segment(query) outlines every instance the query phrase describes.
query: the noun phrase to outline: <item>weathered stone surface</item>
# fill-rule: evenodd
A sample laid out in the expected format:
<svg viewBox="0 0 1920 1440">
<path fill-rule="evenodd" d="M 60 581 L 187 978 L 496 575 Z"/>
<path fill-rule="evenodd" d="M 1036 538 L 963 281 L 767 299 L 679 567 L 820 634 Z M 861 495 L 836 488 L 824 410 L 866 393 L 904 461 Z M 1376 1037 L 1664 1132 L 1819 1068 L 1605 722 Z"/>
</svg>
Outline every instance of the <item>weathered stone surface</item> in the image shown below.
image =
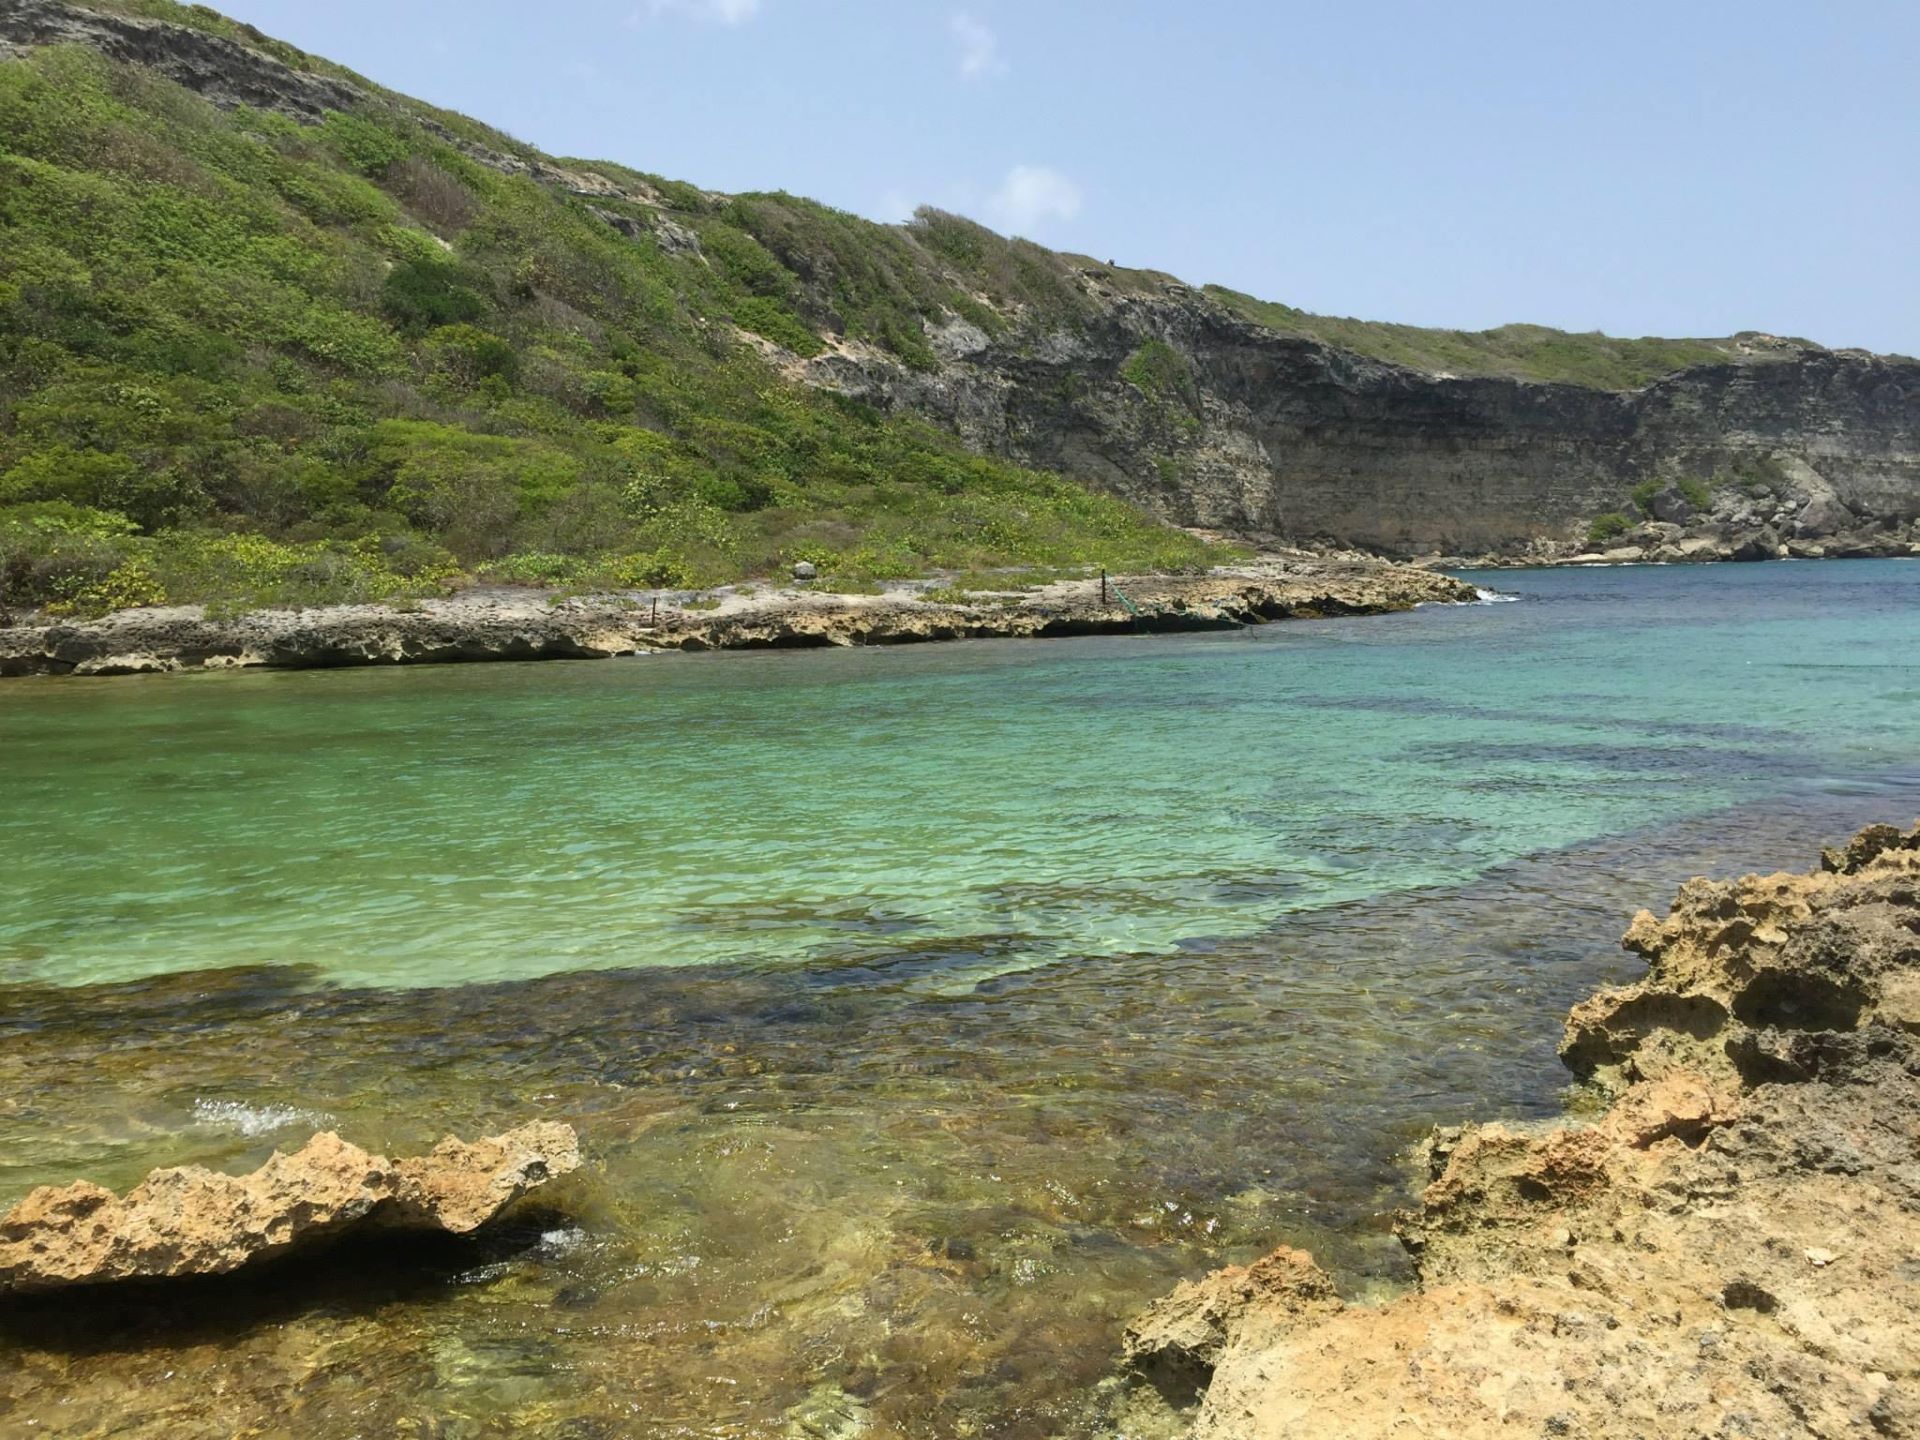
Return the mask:
<svg viewBox="0 0 1920 1440">
<path fill-rule="evenodd" d="M 1135 1328 L 1187 1357 L 1207 1382 L 1192 1434 L 1199 1440 L 1341 1437 L 1558 1435 L 1610 1440 L 1746 1435 L 1913 1435 L 1920 1337 L 1913 1262 L 1920 1233 L 1920 832 L 1877 826 L 1827 855 L 1823 873 L 1688 882 L 1665 920 L 1642 912 L 1626 942 L 1649 959 L 1648 979 L 1580 1006 L 1569 1027 L 1570 1059 L 1609 1088 L 1613 1103 L 1595 1123 L 1526 1131 L 1495 1125 L 1436 1133 L 1430 1148 L 1432 1182 L 1398 1228 L 1420 1274 L 1419 1290 L 1381 1306 L 1327 1306 L 1304 1319 L 1284 1286 L 1268 1295 L 1233 1269 L 1180 1289 Z M 1308 1262 L 1285 1250 L 1277 1259 L 1290 1272 Z"/>
<path fill-rule="evenodd" d="M 723 597 L 714 609 L 683 609 L 680 597 L 599 596 L 559 600 L 537 591 L 478 591 L 405 609 L 366 605 L 299 611 L 260 611 L 228 619 L 210 619 L 197 606 L 121 612 L 102 620 L 0 627 L 0 676 L 31 674 L 104 675 L 249 666 L 307 668 L 400 663 L 595 658 L 652 651 L 894 644 L 965 638 L 1014 638 L 1228 628 L 1282 619 L 1375 613 L 1475 599 L 1473 587 L 1430 571 L 1360 559 L 1336 560 L 1302 555 L 1185 577 L 1114 577 L 1104 604 L 1096 580 L 1061 582 L 1032 591 L 985 594 L 962 601 L 929 601 L 908 588 L 878 596 L 789 591 Z"/>
<path fill-rule="evenodd" d="M 238 1177 L 191 1166 L 156 1170 L 123 1198 L 86 1181 L 34 1190 L 0 1219 L 0 1293 L 38 1291 L 82 1284 L 219 1275 L 361 1226 L 404 1228 L 462 1234 L 478 1229 L 530 1190 L 579 1167 L 578 1139 L 569 1125 L 536 1122 L 473 1144 L 448 1136 L 429 1155 L 395 1162 L 322 1131 L 292 1154 L 276 1153 L 256 1171 Z"/>
<path fill-rule="evenodd" d="M 1629 509 L 1628 494 L 1645 479 L 1708 477 L 1764 464 L 1798 476 L 1796 495 L 1821 490 L 1886 527 L 1871 553 L 1909 554 L 1920 514 L 1920 362 L 1805 347 L 1686 370 L 1631 392 L 1410 370 L 1247 323 L 1199 293 L 1103 296 L 1094 321 L 1069 335 L 1019 327 L 928 372 L 911 371 L 881 353 L 848 345 L 792 368 L 812 384 L 937 418 L 979 449 L 1086 478 L 1179 523 L 1408 557 L 1435 554 L 1522 562 L 1573 554 L 1595 515 Z M 1149 340 L 1169 345 L 1185 362 L 1196 385 L 1196 413 L 1178 424 L 1123 378 L 1127 359 Z M 1726 550 L 1766 559 L 1759 519 L 1721 537 Z M 1730 558 L 1705 545 L 1687 558 Z"/>
<path fill-rule="evenodd" d="M 1269 1336 L 1335 1314 L 1343 1307 L 1331 1279 L 1305 1251 L 1282 1247 L 1248 1266 L 1231 1266 L 1182 1284 L 1128 1326 L 1124 1337 L 1126 1362 L 1176 1399 L 1189 1398 L 1203 1388 L 1223 1357 L 1230 1336 L 1245 1345 L 1256 1331 Z"/>
</svg>

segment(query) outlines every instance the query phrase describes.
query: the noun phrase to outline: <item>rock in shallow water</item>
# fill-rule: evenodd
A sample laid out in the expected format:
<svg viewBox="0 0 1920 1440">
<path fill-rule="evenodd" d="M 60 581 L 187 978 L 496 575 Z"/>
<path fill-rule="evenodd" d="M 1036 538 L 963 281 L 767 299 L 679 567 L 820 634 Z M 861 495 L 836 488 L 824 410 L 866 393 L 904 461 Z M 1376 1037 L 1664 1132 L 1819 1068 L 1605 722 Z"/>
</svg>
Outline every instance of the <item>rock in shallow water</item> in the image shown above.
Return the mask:
<svg viewBox="0 0 1920 1440">
<path fill-rule="evenodd" d="M 1626 943 L 1650 962 L 1643 982 L 1606 991 L 1574 1008 L 1562 1056 L 1611 1106 L 1592 1123 L 1547 1127 L 1471 1126 L 1438 1134 L 1429 1149 L 1432 1182 L 1396 1228 L 1419 1274 L 1419 1289 L 1379 1306 L 1343 1305 L 1308 1257 L 1290 1250 L 1183 1285 L 1129 1328 L 1129 1361 L 1164 1390 L 1169 1372 L 1201 1397 L 1190 1440 L 1307 1440 L 1322 1437 L 1566 1435 L 1601 1440 L 1733 1435 L 1920 1435 L 1920 1308 L 1913 1303 L 1920 1220 L 1920 831 L 1877 825 L 1824 855 L 1821 872 L 1689 881 L 1665 919 L 1638 915 Z"/>
<path fill-rule="evenodd" d="M 155 1170 L 123 1198 L 87 1181 L 35 1189 L 0 1220 L 0 1293 L 40 1291 L 81 1284 L 218 1275 L 363 1227 L 464 1234 L 477 1230 L 530 1190 L 579 1168 L 578 1138 L 568 1124 L 535 1122 L 472 1144 L 449 1136 L 426 1155 L 396 1162 L 354 1146 L 331 1132 L 320 1132 L 293 1154 L 276 1153 L 256 1171 L 237 1177 L 194 1166 Z"/>
</svg>

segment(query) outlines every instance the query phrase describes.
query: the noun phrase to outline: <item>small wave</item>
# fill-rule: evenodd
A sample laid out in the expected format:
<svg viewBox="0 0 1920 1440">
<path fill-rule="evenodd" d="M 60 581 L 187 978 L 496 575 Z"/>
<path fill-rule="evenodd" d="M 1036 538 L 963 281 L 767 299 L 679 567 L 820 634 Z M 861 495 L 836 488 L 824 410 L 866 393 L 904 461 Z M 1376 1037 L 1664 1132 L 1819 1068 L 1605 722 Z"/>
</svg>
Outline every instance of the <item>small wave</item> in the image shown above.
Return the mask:
<svg viewBox="0 0 1920 1440">
<path fill-rule="evenodd" d="M 194 1124 L 251 1138 L 266 1135 L 295 1126 L 317 1128 L 332 1124 L 332 1118 L 322 1113 L 281 1105 L 252 1105 L 238 1101 L 198 1099 L 192 1106 Z"/>
<path fill-rule="evenodd" d="M 562 1258 L 579 1250 L 587 1243 L 588 1237 L 584 1230 L 575 1226 L 566 1226 L 542 1231 L 537 1247 L 543 1258 Z"/>
<path fill-rule="evenodd" d="M 1505 593 L 1475 586 L 1476 599 L 1472 601 L 1459 601 L 1449 600 L 1416 602 L 1414 609 L 1420 609 L 1432 606 L 1482 605 L 1516 602 L 1523 598 L 1519 595 Z"/>
</svg>

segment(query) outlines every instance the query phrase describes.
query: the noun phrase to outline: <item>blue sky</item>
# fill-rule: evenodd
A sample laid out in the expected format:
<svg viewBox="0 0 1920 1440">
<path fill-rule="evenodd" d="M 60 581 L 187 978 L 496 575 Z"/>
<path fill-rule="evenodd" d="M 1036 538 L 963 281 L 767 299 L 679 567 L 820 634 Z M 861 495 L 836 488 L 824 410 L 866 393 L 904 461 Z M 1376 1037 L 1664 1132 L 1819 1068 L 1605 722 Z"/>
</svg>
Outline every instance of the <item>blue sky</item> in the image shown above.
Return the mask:
<svg viewBox="0 0 1920 1440">
<path fill-rule="evenodd" d="M 877 218 L 902 218 L 915 203 L 937 203 L 1050 244 L 1335 314 L 1467 328 L 1524 320 L 1619 334 L 1718 335 L 1749 328 L 1920 355 L 1920 5 L 1910 0 L 1609 0 L 1605 3 L 1259 3 L 1255 0 L 970 0 L 958 5 L 880 0 L 364 0 L 224 0 L 221 9 L 393 87 L 473 115 L 555 153 L 609 158 L 720 190 L 785 189 Z"/>
</svg>

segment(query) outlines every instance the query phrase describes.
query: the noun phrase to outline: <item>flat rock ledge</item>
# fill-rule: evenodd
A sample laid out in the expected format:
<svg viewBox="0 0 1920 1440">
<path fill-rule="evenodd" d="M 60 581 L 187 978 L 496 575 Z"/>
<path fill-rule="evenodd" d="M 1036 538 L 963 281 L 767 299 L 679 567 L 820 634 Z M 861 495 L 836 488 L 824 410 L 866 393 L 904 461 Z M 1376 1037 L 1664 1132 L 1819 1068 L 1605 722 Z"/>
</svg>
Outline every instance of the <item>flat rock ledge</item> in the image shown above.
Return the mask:
<svg viewBox="0 0 1920 1440">
<path fill-rule="evenodd" d="M 449 1136 L 426 1155 L 392 1162 L 323 1131 L 290 1155 L 277 1152 L 255 1171 L 237 1177 L 194 1166 L 155 1170 L 123 1198 L 89 1181 L 36 1189 L 0 1219 L 0 1294 L 40 1292 L 78 1285 L 219 1275 L 363 1228 L 467 1234 L 482 1227 L 531 1190 L 579 1168 L 578 1137 L 569 1125 L 542 1121 L 471 1143 Z"/>
<path fill-rule="evenodd" d="M 1688 882 L 1664 920 L 1642 911 L 1625 942 L 1650 962 L 1643 982 L 1602 993 L 1573 1010 L 1561 1054 L 1605 1109 L 1594 1122 L 1523 1131 L 1496 1124 L 1436 1131 L 1427 1146 L 1429 1185 L 1396 1227 L 1419 1273 L 1418 1289 L 1381 1305 L 1347 1305 L 1308 1255 L 1291 1249 L 1184 1284 L 1133 1322 L 1125 1342 L 1132 1367 L 1190 1411 L 1194 1440 L 1279 1440 L 1283 1437 L 1572 1437 L 1576 1440 L 1645 1440 L 1650 1437 L 1920 1436 L 1920 831 L 1877 825 L 1824 857 L 1818 872 Z"/>
<path fill-rule="evenodd" d="M 1373 614 L 1475 599 L 1474 588 L 1434 571 L 1364 560 L 1331 561 L 1302 556 L 1186 576 L 1116 577 L 1102 595 L 1098 580 L 1065 581 L 1034 590 L 934 599 L 904 588 L 879 595 L 845 595 L 795 590 L 704 596 L 633 594 L 566 597 L 533 590 L 480 590 L 403 608 L 375 605 L 256 611 L 230 618 L 209 617 L 199 606 L 121 611 L 98 620 L 0 625 L 0 675 L 107 675 L 237 667 L 314 668 L 407 663 L 601 658 L 650 652 L 878 645 L 976 638 L 1024 638 L 1237 628 L 1281 619 Z"/>
</svg>

